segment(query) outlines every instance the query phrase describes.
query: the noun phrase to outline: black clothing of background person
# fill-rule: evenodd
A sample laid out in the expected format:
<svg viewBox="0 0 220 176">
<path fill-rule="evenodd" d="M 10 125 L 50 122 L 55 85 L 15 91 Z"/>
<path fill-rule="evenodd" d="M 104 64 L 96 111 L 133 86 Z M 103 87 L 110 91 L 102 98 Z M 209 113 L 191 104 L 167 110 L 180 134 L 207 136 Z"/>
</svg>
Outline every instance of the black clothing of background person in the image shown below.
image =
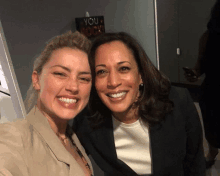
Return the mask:
<svg viewBox="0 0 220 176">
<path fill-rule="evenodd" d="M 199 103 L 202 111 L 205 131 L 205 135 L 208 142 L 213 146 L 220 149 L 220 117 L 219 108 L 220 102 L 219 104 L 220 96 L 219 68 L 220 52 L 219 54 L 220 48 L 220 1 L 218 0 L 215 6 L 216 9 L 213 9 L 213 13 L 209 22 L 207 26 L 208 30 L 208 38 L 206 46 L 205 55 L 201 63 L 201 72 L 204 72 L 206 76 L 202 87 L 203 91 L 203 96 Z"/>
<path fill-rule="evenodd" d="M 206 159 L 206 167 L 209 168 L 215 163 L 215 159 L 218 153 L 218 148 L 220 148 L 220 131 L 219 127 L 220 123 L 219 104 L 220 94 L 219 89 L 220 91 L 219 74 L 219 66 L 218 61 L 220 58 L 220 52 L 219 54 L 220 46 L 220 1 L 217 0 L 213 8 L 212 7 L 211 17 L 207 25 L 207 30 L 201 37 L 199 44 L 199 54 L 198 59 L 195 65 L 191 70 L 195 73 L 196 77 L 193 77 L 192 75 L 185 73 L 186 79 L 191 82 L 196 82 L 201 75 L 205 74 L 205 79 L 201 86 L 202 94 L 199 103 L 201 109 L 203 120 L 205 136 L 208 143 L 209 150 Z"/>
</svg>

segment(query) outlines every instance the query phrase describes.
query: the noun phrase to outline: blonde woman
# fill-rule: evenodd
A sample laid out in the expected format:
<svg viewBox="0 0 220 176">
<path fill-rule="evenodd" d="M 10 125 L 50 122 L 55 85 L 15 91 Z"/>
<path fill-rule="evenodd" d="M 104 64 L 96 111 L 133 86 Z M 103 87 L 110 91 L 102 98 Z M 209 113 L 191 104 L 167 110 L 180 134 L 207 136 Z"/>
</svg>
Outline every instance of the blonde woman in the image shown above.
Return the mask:
<svg viewBox="0 0 220 176">
<path fill-rule="evenodd" d="M 76 135 L 68 125 L 68 121 L 74 118 L 78 113 L 82 111 L 88 102 L 91 88 L 91 73 L 88 58 L 88 54 L 90 46 L 90 41 L 78 32 L 73 33 L 70 32 L 53 38 L 46 46 L 39 57 L 35 60 L 32 76 L 32 84 L 29 89 L 26 101 L 25 101 L 28 112 L 29 112 L 25 119 L 0 125 L 0 175 L 9 176 L 62 176 L 66 175 L 75 176 L 92 176 L 93 174 L 91 163 L 79 141 Z"/>
</svg>

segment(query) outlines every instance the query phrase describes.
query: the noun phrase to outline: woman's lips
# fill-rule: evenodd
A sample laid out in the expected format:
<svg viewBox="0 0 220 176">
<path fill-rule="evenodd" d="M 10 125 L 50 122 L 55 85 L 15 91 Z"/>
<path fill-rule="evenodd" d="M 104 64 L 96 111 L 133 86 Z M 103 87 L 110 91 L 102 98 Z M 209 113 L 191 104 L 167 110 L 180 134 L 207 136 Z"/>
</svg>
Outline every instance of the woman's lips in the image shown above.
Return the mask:
<svg viewBox="0 0 220 176">
<path fill-rule="evenodd" d="M 127 92 L 125 91 L 121 92 L 115 93 L 108 93 L 107 96 L 108 96 L 110 100 L 115 102 L 123 100 L 126 96 Z"/>
<path fill-rule="evenodd" d="M 125 95 L 127 93 L 124 91 L 122 92 L 116 93 L 112 94 L 114 93 L 110 94 L 108 94 L 106 95 L 112 98 L 119 98 Z"/>
<path fill-rule="evenodd" d="M 60 97 L 59 99 L 58 97 L 58 103 L 62 106 L 69 109 L 74 109 L 77 105 L 77 101 L 78 103 L 79 99 L 71 98 Z"/>
<path fill-rule="evenodd" d="M 61 100 L 60 101 L 67 103 L 76 103 L 77 101 L 77 99 L 73 98 L 68 98 L 62 97 L 57 99 Z"/>
</svg>

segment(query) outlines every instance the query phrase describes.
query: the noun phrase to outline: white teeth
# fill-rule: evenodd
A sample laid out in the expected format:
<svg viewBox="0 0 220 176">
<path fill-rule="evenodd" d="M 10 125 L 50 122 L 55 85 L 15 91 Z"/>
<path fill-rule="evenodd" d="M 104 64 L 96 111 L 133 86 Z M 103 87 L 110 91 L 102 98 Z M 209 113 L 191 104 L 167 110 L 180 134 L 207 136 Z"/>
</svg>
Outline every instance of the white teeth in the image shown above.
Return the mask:
<svg viewBox="0 0 220 176">
<path fill-rule="evenodd" d="M 127 93 L 125 92 L 120 92 L 122 93 L 112 94 L 108 94 L 110 97 L 117 98 L 121 97 Z"/>
<path fill-rule="evenodd" d="M 76 103 L 77 101 L 78 100 L 74 99 L 65 98 L 62 97 L 58 99 L 61 101 L 67 103 Z"/>
</svg>

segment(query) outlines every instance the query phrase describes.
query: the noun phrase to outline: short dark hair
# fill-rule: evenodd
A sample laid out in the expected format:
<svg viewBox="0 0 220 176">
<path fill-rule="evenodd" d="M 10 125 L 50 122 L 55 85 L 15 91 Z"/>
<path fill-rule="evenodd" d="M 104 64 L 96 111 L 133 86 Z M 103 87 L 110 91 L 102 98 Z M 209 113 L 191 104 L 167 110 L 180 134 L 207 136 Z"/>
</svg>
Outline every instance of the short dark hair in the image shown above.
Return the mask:
<svg viewBox="0 0 220 176">
<path fill-rule="evenodd" d="M 96 91 L 94 82 L 95 80 L 95 57 L 97 49 L 103 44 L 108 43 L 115 41 L 119 41 L 125 44 L 132 53 L 138 66 L 138 69 L 142 79 L 144 86 L 140 88 L 141 95 L 136 103 L 140 117 L 150 125 L 153 125 L 162 121 L 167 113 L 170 113 L 173 109 L 174 104 L 169 98 L 169 93 L 171 88 L 171 84 L 168 78 L 159 71 L 152 63 L 148 57 L 146 53 L 139 43 L 130 35 L 124 32 L 120 32 L 118 33 L 105 33 L 101 35 L 94 39 L 92 45 L 89 56 L 89 60 L 92 72 L 93 84 L 89 103 L 88 107 L 92 115 L 90 118 L 93 126 L 96 127 L 100 125 L 108 114 L 111 114 L 111 111 L 103 104 L 98 95 Z"/>
</svg>

